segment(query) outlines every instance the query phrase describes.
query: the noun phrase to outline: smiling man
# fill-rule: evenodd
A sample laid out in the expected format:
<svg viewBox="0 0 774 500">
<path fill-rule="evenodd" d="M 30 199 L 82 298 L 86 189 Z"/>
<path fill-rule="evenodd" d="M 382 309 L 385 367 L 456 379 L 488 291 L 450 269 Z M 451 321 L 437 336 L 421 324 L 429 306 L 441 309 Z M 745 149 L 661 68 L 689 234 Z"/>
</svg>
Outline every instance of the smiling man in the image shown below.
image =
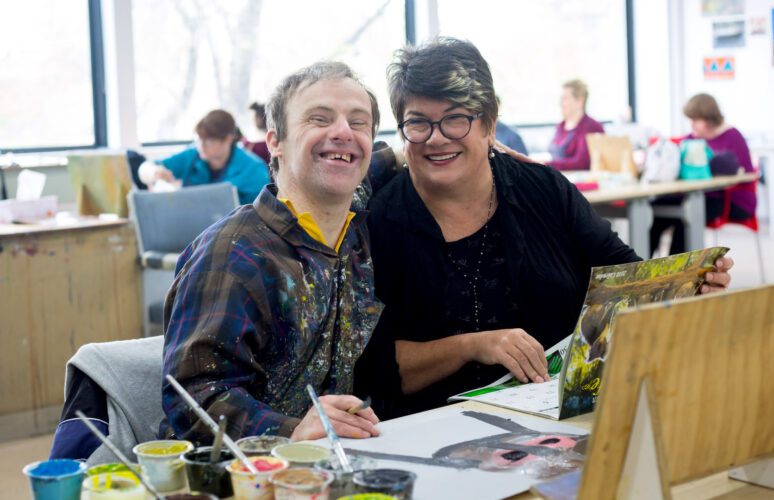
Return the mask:
<svg viewBox="0 0 774 500">
<path fill-rule="evenodd" d="M 347 437 L 377 436 L 377 417 L 370 408 L 352 415 L 346 411 L 360 403 L 351 393 L 354 364 L 368 341 L 383 307 L 374 294 L 372 265 L 364 214 L 350 211 L 354 191 L 367 172 L 379 116 L 375 96 L 358 81 L 346 65 L 339 63 L 318 63 L 285 78 L 268 103 L 268 143 L 277 184 L 266 186 L 252 205 L 243 206 L 202 233 L 181 255 L 175 280 L 165 305 L 164 374 L 173 374 L 213 418 L 226 414 L 230 437 L 270 433 L 311 440 L 326 435 L 304 387 L 309 383 L 322 395 L 320 399 L 338 434 Z M 163 387 L 163 404 L 166 417 L 159 434 L 201 442 L 211 441 L 210 433 L 166 382 Z"/>
</svg>

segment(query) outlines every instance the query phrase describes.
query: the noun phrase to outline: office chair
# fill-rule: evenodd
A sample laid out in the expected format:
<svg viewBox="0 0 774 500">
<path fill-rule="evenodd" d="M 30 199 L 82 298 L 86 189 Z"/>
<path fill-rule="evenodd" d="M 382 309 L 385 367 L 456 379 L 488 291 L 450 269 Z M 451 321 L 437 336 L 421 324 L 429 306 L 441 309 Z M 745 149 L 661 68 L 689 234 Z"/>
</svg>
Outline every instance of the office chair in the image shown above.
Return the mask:
<svg viewBox="0 0 774 500">
<path fill-rule="evenodd" d="M 236 188 L 229 183 L 219 183 L 184 188 L 173 192 L 132 191 L 128 196 L 130 210 L 135 226 L 139 246 L 140 262 L 143 269 L 143 289 L 145 317 L 145 336 L 161 333 L 160 329 L 163 322 L 163 303 L 166 293 L 174 278 L 174 271 L 179 255 L 203 230 L 229 213 L 238 206 L 238 198 Z"/>
</svg>

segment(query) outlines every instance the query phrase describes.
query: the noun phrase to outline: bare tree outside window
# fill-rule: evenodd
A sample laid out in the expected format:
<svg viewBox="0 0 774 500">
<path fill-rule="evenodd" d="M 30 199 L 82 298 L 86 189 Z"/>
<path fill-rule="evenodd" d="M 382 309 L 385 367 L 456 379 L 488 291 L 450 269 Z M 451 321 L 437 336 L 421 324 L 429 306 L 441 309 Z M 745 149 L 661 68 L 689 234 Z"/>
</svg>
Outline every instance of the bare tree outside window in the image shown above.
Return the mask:
<svg viewBox="0 0 774 500">
<path fill-rule="evenodd" d="M 251 116 L 247 108 L 252 101 L 264 101 L 282 77 L 303 66 L 322 59 L 336 59 L 350 64 L 376 92 L 383 110 L 388 111 L 385 70 L 394 50 L 402 46 L 405 38 L 403 4 L 401 0 L 342 0 L 334 3 L 293 0 L 233 0 L 226 2 L 208 2 L 200 0 L 133 0 L 133 9 L 138 120 L 138 130 L 141 142 L 154 142 L 190 139 L 195 122 L 210 109 L 224 108 L 236 116 L 241 129 L 248 137 L 253 132 Z"/>
</svg>

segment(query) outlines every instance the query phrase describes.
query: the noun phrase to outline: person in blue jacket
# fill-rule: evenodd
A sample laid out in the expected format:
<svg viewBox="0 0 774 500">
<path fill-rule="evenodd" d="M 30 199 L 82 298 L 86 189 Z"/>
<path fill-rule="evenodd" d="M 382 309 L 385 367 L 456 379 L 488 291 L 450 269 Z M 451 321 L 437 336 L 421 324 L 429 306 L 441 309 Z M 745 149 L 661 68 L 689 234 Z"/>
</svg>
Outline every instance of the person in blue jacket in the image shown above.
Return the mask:
<svg viewBox="0 0 774 500">
<path fill-rule="evenodd" d="M 231 114 L 219 109 L 211 111 L 197 123 L 195 130 L 196 136 L 195 145 L 181 152 L 162 160 L 158 163 L 144 162 L 139 169 L 140 180 L 149 186 L 151 190 L 159 190 L 160 185 L 155 184 L 160 180 L 184 186 L 190 186 L 221 182 L 228 182 L 236 187 L 241 205 L 253 202 L 263 187 L 270 182 L 268 167 L 262 159 L 238 146 L 235 120 Z"/>
</svg>

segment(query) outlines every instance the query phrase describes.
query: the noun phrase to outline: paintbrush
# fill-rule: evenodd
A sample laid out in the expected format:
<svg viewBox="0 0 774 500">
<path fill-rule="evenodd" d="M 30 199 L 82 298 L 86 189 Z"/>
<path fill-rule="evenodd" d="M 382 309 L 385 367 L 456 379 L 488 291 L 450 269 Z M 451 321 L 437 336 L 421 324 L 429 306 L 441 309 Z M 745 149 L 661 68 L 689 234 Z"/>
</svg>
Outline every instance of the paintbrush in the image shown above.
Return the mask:
<svg viewBox="0 0 774 500">
<path fill-rule="evenodd" d="M 138 478 L 141 483 L 151 494 L 156 500 L 163 500 L 163 498 L 153 486 L 146 482 L 142 475 L 137 473 L 126 456 L 98 429 L 91 423 L 84 413 L 79 410 L 75 410 L 78 417 L 89 429 L 116 457 L 127 469 L 132 474 Z"/>
<path fill-rule="evenodd" d="M 223 437 L 225 432 L 227 419 L 224 415 L 220 415 L 218 425 L 218 431 L 214 438 L 213 445 L 210 456 L 210 461 L 213 465 L 218 462 L 220 458 Z"/>
<path fill-rule="evenodd" d="M 320 420 L 334 451 L 338 458 L 340 467 L 345 473 L 352 473 L 353 469 L 346 455 L 338 437 L 314 390 L 312 386 L 309 383 L 306 388 L 318 413 Z"/>
<path fill-rule="evenodd" d="M 367 398 L 360 403 L 348 409 L 347 412 L 350 414 L 356 414 L 360 411 L 361 411 L 370 407 L 371 403 L 371 398 L 369 395 Z"/>
<path fill-rule="evenodd" d="M 179 383 L 173 376 L 167 373 L 166 379 L 179 394 L 194 412 L 210 429 L 214 435 L 218 434 L 219 426 Z M 245 455 L 228 435 L 224 433 L 222 438 L 227 447 L 243 464 L 252 474 L 259 474 L 259 472 Z"/>
</svg>

